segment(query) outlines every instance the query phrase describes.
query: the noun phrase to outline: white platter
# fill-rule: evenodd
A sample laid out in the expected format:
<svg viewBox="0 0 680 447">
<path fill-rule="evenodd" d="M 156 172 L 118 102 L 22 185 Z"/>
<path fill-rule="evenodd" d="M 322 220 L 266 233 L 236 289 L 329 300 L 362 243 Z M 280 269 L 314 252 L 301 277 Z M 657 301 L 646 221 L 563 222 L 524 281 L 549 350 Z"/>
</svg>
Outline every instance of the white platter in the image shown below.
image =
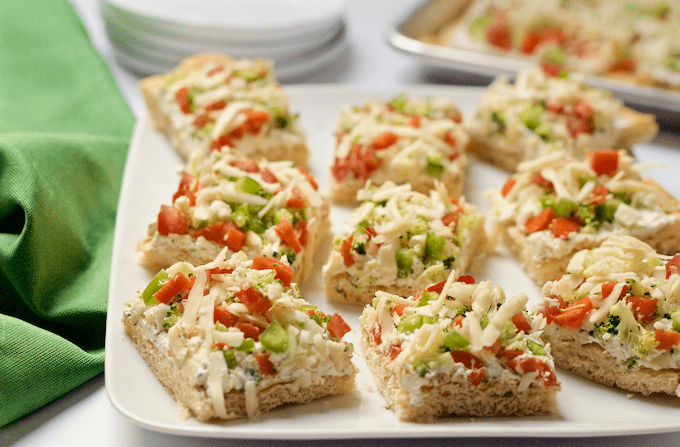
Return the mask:
<svg viewBox="0 0 680 447">
<path fill-rule="evenodd" d="M 272 411 L 252 420 L 205 424 L 192 419 L 180 422 L 176 405 L 155 378 L 125 335 L 121 323 L 124 301 L 146 286 L 155 272 L 145 270 L 135 262 L 135 245 L 155 218 L 161 204 L 167 203 L 178 184 L 177 172 L 183 162 L 162 135 L 150 129 L 146 118 L 138 122 L 131 142 L 119 204 L 112 263 L 107 326 L 105 376 L 107 393 L 114 407 L 140 426 L 163 433 L 220 438 L 281 439 L 308 439 L 466 437 L 582 437 L 660 433 L 680 430 L 680 399 L 670 396 L 642 397 L 595 384 L 559 370 L 562 389 L 558 396 L 559 415 L 546 417 L 500 418 L 446 418 L 431 424 L 401 423 L 391 411 L 384 408 L 384 400 L 376 389 L 364 360 L 357 353 L 355 361 L 360 370 L 355 391 L 348 395 L 319 400 L 307 405 L 289 406 Z M 413 95 L 439 95 L 454 98 L 466 114 L 473 110 L 483 90 L 475 88 L 419 86 L 385 90 L 340 86 L 288 86 L 292 109 L 300 112 L 312 155 L 310 169 L 317 178 L 322 190 L 327 188 L 337 114 L 343 103 L 361 104 L 368 99 L 388 99 L 403 91 Z M 474 272 L 477 280 L 490 279 L 502 286 L 509 297 L 525 290 L 533 300 L 539 299 L 539 290 L 510 257 L 497 256 L 486 261 L 484 272 Z M 477 160 L 472 160 L 464 195 L 484 212 L 489 206 L 482 193 L 486 189 L 502 186 L 507 174 Z M 324 252 L 318 255 L 311 281 L 301 286 L 305 298 L 326 312 L 339 311 L 356 331 L 360 308 L 327 302 L 322 291 L 321 267 L 328 253 Z M 665 134 L 657 138 L 653 144 L 636 147 L 635 152 L 640 161 L 646 163 L 665 163 L 670 167 L 680 166 L 680 152 L 677 141 Z M 676 197 L 680 197 L 680 187 L 672 169 L 651 171 L 647 174 L 666 186 Z M 338 231 L 349 214 L 350 209 L 337 207 L 332 210 L 333 232 Z M 350 333 L 345 337 L 356 343 L 355 335 Z"/>
</svg>

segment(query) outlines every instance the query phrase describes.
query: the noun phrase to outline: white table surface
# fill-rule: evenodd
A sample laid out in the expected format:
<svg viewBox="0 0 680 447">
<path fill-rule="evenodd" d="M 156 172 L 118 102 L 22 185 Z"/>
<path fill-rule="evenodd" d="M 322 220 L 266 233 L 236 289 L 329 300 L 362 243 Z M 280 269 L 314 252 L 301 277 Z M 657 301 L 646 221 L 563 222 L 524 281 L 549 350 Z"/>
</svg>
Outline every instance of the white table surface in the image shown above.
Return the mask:
<svg viewBox="0 0 680 447">
<path fill-rule="evenodd" d="M 305 441 L 272 441 L 228 440 L 167 435 L 141 428 L 114 409 L 106 394 L 104 377 L 100 376 L 42 409 L 0 429 L 0 446 L 67 446 L 71 447 L 116 446 L 172 447 L 179 446 L 294 446 L 350 446 L 354 445 L 395 446 L 410 445 L 505 446 L 514 447 L 551 445 L 555 447 L 570 446 L 680 446 L 680 433 L 622 437 L 555 439 L 489 438 L 381 440 Z M 327 66 L 325 71 L 313 74 L 298 82 L 309 84 L 339 84 L 375 87 L 393 87 L 440 82 L 429 70 L 425 70 L 409 57 L 392 49 L 385 40 L 384 33 L 387 26 L 397 22 L 413 10 L 418 1 L 408 0 L 349 0 L 346 15 L 350 48 L 339 60 Z M 124 96 L 137 118 L 146 112 L 137 88 L 139 78 L 116 64 L 111 57 L 111 47 L 104 31 L 97 0 L 71 0 L 80 15 L 96 46 L 108 62 Z M 665 130 L 653 143 L 680 150 L 679 135 Z"/>
</svg>

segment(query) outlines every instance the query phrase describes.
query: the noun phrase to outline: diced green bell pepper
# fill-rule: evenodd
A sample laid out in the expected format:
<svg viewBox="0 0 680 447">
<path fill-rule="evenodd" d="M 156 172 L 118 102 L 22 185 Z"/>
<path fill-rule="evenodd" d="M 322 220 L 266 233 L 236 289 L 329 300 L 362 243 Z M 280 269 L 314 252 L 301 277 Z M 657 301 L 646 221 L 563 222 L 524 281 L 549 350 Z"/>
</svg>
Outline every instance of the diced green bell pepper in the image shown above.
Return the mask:
<svg viewBox="0 0 680 447">
<path fill-rule="evenodd" d="M 538 343 L 532 340 L 528 339 L 527 338 L 526 343 L 528 348 L 533 354 L 538 355 L 547 355 L 545 348 Z"/>
<path fill-rule="evenodd" d="M 154 277 L 142 293 L 141 297 L 146 305 L 160 304 L 153 296 L 157 291 L 161 289 L 169 277 L 168 273 L 164 270 L 160 270 Z"/>
<path fill-rule="evenodd" d="M 285 330 L 278 322 L 274 321 L 260 335 L 259 340 L 265 348 L 273 352 L 280 353 L 285 352 L 288 348 L 290 344 L 288 331 Z"/>
<path fill-rule="evenodd" d="M 427 158 L 426 171 L 427 175 L 434 178 L 441 179 L 444 171 L 444 166 L 440 158 L 432 156 Z"/>
<path fill-rule="evenodd" d="M 424 250 L 426 258 L 436 260 L 442 260 L 445 256 L 445 239 L 430 232 L 426 233 L 425 250 Z"/>
<path fill-rule="evenodd" d="M 244 339 L 242 343 L 236 349 L 237 351 L 250 353 L 254 350 L 255 344 L 255 343 L 253 339 L 247 338 L 249 339 Z"/>
<path fill-rule="evenodd" d="M 444 347 L 451 351 L 462 350 L 466 348 L 470 343 L 465 337 L 458 332 L 453 330 L 446 334 L 445 338 L 443 343 Z"/>
<path fill-rule="evenodd" d="M 401 249 L 396 252 L 396 261 L 398 272 L 398 278 L 405 278 L 413 272 L 413 257 L 410 249 Z"/>
<path fill-rule="evenodd" d="M 531 130 L 536 130 L 541 123 L 541 117 L 543 113 L 544 109 L 541 105 L 535 105 L 527 108 L 523 110 L 520 114 L 520 120 L 525 126 Z"/>
<path fill-rule="evenodd" d="M 228 350 L 223 350 L 223 354 L 228 368 L 231 369 L 235 368 L 238 364 L 234 351 L 231 349 L 226 349 Z"/>
<path fill-rule="evenodd" d="M 439 296 L 439 294 L 435 292 L 424 292 L 423 295 L 420 300 L 416 305 L 416 307 L 421 307 L 427 305 L 429 301 L 437 299 Z"/>
<path fill-rule="evenodd" d="M 246 176 L 238 179 L 234 184 L 236 191 L 254 195 L 257 195 L 262 189 L 260 184 L 252 178 Z"/>
</svg>

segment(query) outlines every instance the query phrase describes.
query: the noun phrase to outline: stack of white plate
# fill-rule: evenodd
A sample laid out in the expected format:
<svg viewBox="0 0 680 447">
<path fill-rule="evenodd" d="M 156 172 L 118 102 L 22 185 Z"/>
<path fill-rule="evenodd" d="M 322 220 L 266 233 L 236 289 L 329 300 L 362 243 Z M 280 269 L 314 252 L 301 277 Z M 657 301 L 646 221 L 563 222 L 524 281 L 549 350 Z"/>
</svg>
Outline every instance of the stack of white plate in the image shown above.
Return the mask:
<svg viewBox="0 0 680 447">
<path fill-rule="evenodd" d="M 101 11 L 106 30 L 112 44 L 114 56 L 118 63 L 137 73 L 144 75 L 163 73 L 173 68 L 186 57 L 200 52 L 215 52 L 229 55 L 235 58 L 265 57 L 274 61 L 275 75 L 280 82 L 293 81 L 317 70 L 339 57 L 347 47 L 346 31 L 343 16 L 346 0 L 101 0 Z"/>
</svg>

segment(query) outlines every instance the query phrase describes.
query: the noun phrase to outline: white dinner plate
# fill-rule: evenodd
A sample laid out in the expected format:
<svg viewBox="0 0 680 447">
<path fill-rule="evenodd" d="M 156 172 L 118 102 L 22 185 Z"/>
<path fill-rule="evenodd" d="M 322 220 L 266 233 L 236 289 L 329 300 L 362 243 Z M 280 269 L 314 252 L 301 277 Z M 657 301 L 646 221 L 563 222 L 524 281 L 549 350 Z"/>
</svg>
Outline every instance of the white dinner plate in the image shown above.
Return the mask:
<svg viewBox="0 0 680 447">
<path fill-rule="evenodd" d="M 249 58 L 260 57 L 273 59 L 277 63 L 292 57 L 299 57 L 305 53 L 321 47 L 336 37 L 344 28 L 344 23 L 342 19 L 338 20 L 323 31 L 312 37 L 301 40 L 282 41 L 276 40 L 263 43 L 258 42 L 253 44 L 225 41 L 208 41 L 201 39 L 180 38 L 142 30 L 127 23 L 102 14 L 106 32 L 112 42 L 122 42 L 154 54 L 164 54 L 177 60 L 181 60 L 194 54 L 208 52 L 227 54 L 235 58 L 245 57 Z"/>
<path fill-rule="evenodd" d="M 274 60 L 274 74 L 278 82 L 291 82 L 303 80 L 307 76 L 320 70 L 343 55 L 349 46 L 346 29 L 343 23 L 331 40 L 318 47 L 300 54 L 287 57 L 282 60 Z M 117 63 L 138 74 L 145 76 L 164 73 L 172 70 L 184 59 L 180 56 L 152 50 L 143 46 L 137 45 L 129 41 L 122 41 L 111 38 L 112 53 Z M 238 60 L 238 56 L 232 55 Z"/>
<path fill-rule="evenodd" d="M 153 28 L 194 38 L 218 39 L 236 42 L 252 42 L 294 38 L 306 38 L 324 30 L 331 23 L 337 21 L 344 11 L 346 0 L 199 0 L 102 0 L 102 10 L 115 12 L 128 20 Z"/>
<path fill-rule="evenodd" d="M 320 399 L 309 404 L 279 408 L 251 420 L 244 419 L 233 422 L 201 423 L 191 418 L 185 421 L 179 419 L 176 403 L 163 389 L 124 333 L 121 322 L 125 301 L 147 285 L 155 273 L 144 269 L 135 260 L 135 244 L 144 236 L 148 224 L 155 220 L 161 204 L 168 203 L 179 182 L 177 171 L 183 164 L 177 153 L 163 136 L 150 128 L 147 119 L 141 119 L 136 126 L 128 156 L 118 210 L 111 273 L 106 338 L 105 380 L 108 395 L 115 408 L 140 426 L 167 434 L 230 438 L 301 439 L 454 437 L 572 437 L 647 434 L 680 430 L 680 399 L 672 396 L 643 397 L 593 383 L 560 370 L 558 374 L 563 389 L 558 393 L 559 414 L 552 416 L 507 418 L 445 418 L 430 424 L 405 423 L 397 419 L 377 390 L 366 365 L 358 351 L 354 358 L 359 370 L 355 391 L 347 395 Z M 346 103 L 361 104 L 368 99 L 388 99 L 403 91 L 413 95 L 442 96 L 454 98 L 465 113 L 471 113 L 483 91 L 477 88 L 420 86 L 383 90 L 344 86 L 288 86 L 292 110 L 300 112 L 301 123 L 307 132 L 311 155 L 310 170 L 316 177 L 322 191 L 327 190 L 333 150 L 335 124 L 340 107 Z M 539 290 L 511 258 L 500 255 L 486 260 L 483 271 L 474 273 L 478 281 L 489 279 L 501 285 L 509 297 L 525 291 L 532 301 L 539 300 Z M 328 255 L 325 251 L 318 254 L 310 281 L 300 286 L 304 297 L 327 313 L 339 311 L 356 332 L 361 308 L 326 301 L 322 288 L 321 267 Z M 508 174 L 472 158 L 464 195 L 482 211 L 489 210 L 483 194 L 484 189 L 501 187 Z M 664 162 L 673 167 L 680 166 L 680 150 L 676 141 L 662 134 L 653 145 L 642 145 L 634 149 L 638 159 L 644 163 Z M 676 197 L 680 197 L 680 186 L 671 169 L 650 171 L 646 174 L 667 187 Z M 350 208 L 333 207 L 331 214 L 333 233 L 339 230 L 350 213 Z M 351 332 L 345 337 L 356 345 L 357 333 Z"/>
</svg>

